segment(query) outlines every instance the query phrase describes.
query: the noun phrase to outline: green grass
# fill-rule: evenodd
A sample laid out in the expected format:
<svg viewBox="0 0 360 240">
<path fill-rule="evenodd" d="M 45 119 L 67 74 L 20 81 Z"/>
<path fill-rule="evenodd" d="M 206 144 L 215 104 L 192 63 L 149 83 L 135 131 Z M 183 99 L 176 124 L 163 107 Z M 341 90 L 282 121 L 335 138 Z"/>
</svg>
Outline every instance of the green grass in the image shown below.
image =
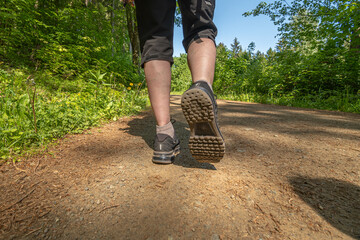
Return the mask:
<svg viewBox="0 0 360 240">
<path fill-rule="evenodd" d="M 15 158 L 24 153 L 45 147 L 49 143 L 70 133 L 80 133 L 89 128 L 100 124 L 107 121 L 114 121 L 123 116 L 135 114 L 145 108 L 147 103 L 147 93 L 143 90 L 140 84 L 130 84 L 133 86 L 124 86 L 120 84 L 106 84 L 105 81 L 89 81 L 89 79 L 79 79 L 66 80 L 52 76 L 48 74 L 39 74 L 34 76 L 34 80 L 27 79 L 26 71 L 18 70 L 12 70 L 10 73 L 0 69 L 0 160 L 4 161 Z"/>
<path fill-rule="evenodd" d="M 249 102 L 268 104 L 274 104 L 279 105 L 305 108 L 326 110 L 339 111 L 345 112 L 360 113 L 360 95 L 350 94 L 346 92 L 319 92 L 318 94 L 314 95 L 299 96 L 297 97 L 291 95 L 287 95 L 275 97 L 270 95 L 259 95 L 251 93 L 249 94 L 228 94 L 219 96 L 220 99 L 229 100 Z"/>
<path fill-rule="evenodd" d="M 183 91 L 173 91 L 172 90 L 171 95 L 181 95 L 185 92 Z"/>
<path fill-rule="evenodd" d="M 298 96 L 296 97 L 290 94 L 288 95 L 281 96 L 263 95 L 251 93 L 246 93 L 238 94 L 234 93 L 220 94 L 218 95 L 218 99 L 239 101 L 256 103 L 271 104 L 286 106 L 299 107 L 303 108 L 316 109 L 338 111 L 345 112 L 360 113 L 360 94 L 350 94 L 346 91 L 341 92 L 331 91 L 320 91 L 316 94 L 311 94 L 304 96 Z M 182 95 L 183 91 L 174 91 L 170 93 L 173 95 Z"/>
</svg>

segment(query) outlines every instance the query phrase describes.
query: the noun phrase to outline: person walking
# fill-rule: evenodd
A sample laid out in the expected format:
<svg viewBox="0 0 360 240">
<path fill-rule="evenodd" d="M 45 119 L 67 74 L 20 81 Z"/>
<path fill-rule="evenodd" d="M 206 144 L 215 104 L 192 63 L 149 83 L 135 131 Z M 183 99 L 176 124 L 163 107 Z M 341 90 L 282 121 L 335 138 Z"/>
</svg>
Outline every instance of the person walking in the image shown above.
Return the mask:
<svg viewBox="0 0 360 240">
<path fill-rule="evenodd" d="M 178 0 L 182 18 L 183 32 L 184 36 L 183 45 L 187 53 L 188 65 L 191 72 L 193 85 L 182 95 L 181 104 L 182 110 L 190 128 L 189 148 L 193 157 L 197 160 L 203 162 L 217 162 L 221 160 L 225 151 L 225 142 L 218 125 L 217 110 L 217 105 L 212 88 L 214 78 L 216 54 L 216 47 L 215 40 L 217 33 L 217 29 L 213 21 L 215 6 L 215 0 Z M 176 136 L 170 114 L 171 67 L 173 63 L 173 36 L 176 5 L 176 0 L 135 0 L 141 53 L 141 65 L 144 69 L 151 104 L 157 123 L 152 162 L 160 164 L 172 164 L 176 155 L 180 153 L 180 142 Z"/>
</svg>

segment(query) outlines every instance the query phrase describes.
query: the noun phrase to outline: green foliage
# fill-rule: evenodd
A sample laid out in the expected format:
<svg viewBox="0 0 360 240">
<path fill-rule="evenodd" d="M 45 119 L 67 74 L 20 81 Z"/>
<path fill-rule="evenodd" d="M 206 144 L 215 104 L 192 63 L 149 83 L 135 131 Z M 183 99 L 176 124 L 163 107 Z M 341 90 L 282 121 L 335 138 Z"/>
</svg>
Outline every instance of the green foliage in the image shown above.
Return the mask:
<svg viewBox="0 0 360 240">
<path fill-rule="evenodd" d="M 171 91 L 182 91 L 190 87 L 191 85 L 191 75 L 187 62 L 187 56 L 186 54 L 182 54 L 178 57 L 174 58 L 174 63 L 172 67 L 172 78 L 173 80 L 171 86 Z"/>
<path fill-rule="evenodd" d="M 244 14 L 246 16 L 257 16 L 262 14 L 270 17 L 274 24 L 279 26 L 279 34 L 281 38 L 278 51 L 290 51 L 300 55 L 303 61 L 305 55 L 312 59 L 309 61 L 322 67 L 319 71 L 321 76 L 319 80 L 325 79 L 325 83 L 320 83 L 326 87 L 332 77 L 332 72 L 325 69 L 334 69 L 340 79 L 340 84 L 343 90 L 349 86 L 354 94 L 360 89 L 360 2 L 355 0 L 293 0 L 290 4 L 285 0 L 278 0 L 269 4 L 262 2 L 253 10 Z"/>
<path fill-rule="evenodd" d="M 345 62 L 341 55 L 336 57 L 327 55 L 324 51 L 318 51 L 312 52 L 310 48 L 305 48 L 301 51 L 286 49 L 276 52 L 270 49 L 264 54 L 260 52 L 254 53 L 253 47 L 244 52 L 235 38 L 232 49 L 228 49 L 225 45 L 221 43 L 217 46 L 217 57 L 215 77 L 213 88 L 216 93 L 222 98 L 235 100 L 246 101 L 302 107 L 344 111 L 360 113 L 360 91 L 356 92 L 349 88 L 345 79 L 344 68 Z M 173 91 L 181 92 L 186 90 L 190 83 L 190 73 L 187 68 L 186 55 L 183 55 L 179 58 L 175 58 L 175 63 L 172 70 L 173 74 Z M 332 49 L 338 54 L 345 53 L 336 49 Z"/>
<path fill-rule="evenodd" d="M 58 78 L 35 80 L 36 85 L 26 84 L 25 78 L 25 74 L 19 71 L 14 71 L 10 74 L 4 71 L 0 71 L 0 87 L 1 91 L 0 104 L 0 158 L 6 159 L 20 153 L 26 148 L 43 145 L 55 139 L 70 133 L 79 133 L 88 128 L 99 124 L 104 120 L 115 120 L 122 116 L 136 113 L 145 107 L 146 103 L 145 92 L 138 93 L 133 90 L 128 90 L 125 86 L 121 85 L 116 86 L 117 90 L 111 88 L 102 81 L 105 74 L 95 74 L 97 78 L 96 84 L 80 80 L 76 81 L 76 85 L 64 83 Z M 51 87 L 42 85 L 44 81 L 51 82 Z M 34 104 L 35 114 L 33 114 L 31 103 L 34 99 Z M 33 94 L 36 86 L 36 94 L 33 100 Z"/>
<path fill-rule="evenodd" d="M 269 94 L 265 95 L 258 94 L 252 93 L 245 93 L 239 94 L 233 93 L 229 93 L 225 95 L 218 96 L 222 99 L 249 102 L 254 102 L 266 104 L 273 104 L 287 106 L 317 109 L 339 111 L 347 112 L 360 113 L 360 96 L 345 91 L 343 92 L 338 92 L 320 91 L 315 95 L 310 95 L 312 94 L 296 97 L 291 94 L 280 96 L 274 96 Z"/>
<path fill-rule="evenodd" d="M 125 10 L 120 1 L 99 1 L 85 5 L 83 1 L 72 1 L 68 0 L 60 1 L 12 0 L 8 1 L 0 0 L 0 5 L 3 6 L 0 10 L 0 58 L 12 66 L 27 66 L 39 70 L 46 70 L 54 74 L 69 78 L 87 74 L 89 69 L 95 69 L 112 74 L 116 81 L 125 84 L 135 77 L 137 70 L 132 66 L 129 48 L 129 38 L 126 26 Z"/>
</svg>

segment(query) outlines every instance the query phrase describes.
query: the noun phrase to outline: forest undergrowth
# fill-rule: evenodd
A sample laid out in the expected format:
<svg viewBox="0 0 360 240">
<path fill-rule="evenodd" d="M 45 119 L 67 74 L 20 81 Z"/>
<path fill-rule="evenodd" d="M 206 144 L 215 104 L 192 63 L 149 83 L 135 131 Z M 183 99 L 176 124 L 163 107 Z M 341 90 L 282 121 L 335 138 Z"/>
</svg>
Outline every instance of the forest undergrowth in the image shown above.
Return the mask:
<svg viewBox="0 0 360 240">
<path fill-rule="evenodd" d="M 0 155 L 2 160 L 10 159 L 14 160 L 21 154 L 45 150 L 48 144 L 68 134 L 81 133 L 88 128 L 99 125 L 108 121 L 115 121 L 121 117 L 135 114 L 144 109 L 147 103 L 147 93 L 143 90 L 142 83 L 131 83 L 127 86 L 117 83 L 107 82 L 101 72 L 89 73 L 89 79 L 74 79 L 70 81 L 44 73 L 38 73 L 31 75 L 21 69 L 13 69 L 9 72 L 0 71 L 0 140 Z"/>
</svg>

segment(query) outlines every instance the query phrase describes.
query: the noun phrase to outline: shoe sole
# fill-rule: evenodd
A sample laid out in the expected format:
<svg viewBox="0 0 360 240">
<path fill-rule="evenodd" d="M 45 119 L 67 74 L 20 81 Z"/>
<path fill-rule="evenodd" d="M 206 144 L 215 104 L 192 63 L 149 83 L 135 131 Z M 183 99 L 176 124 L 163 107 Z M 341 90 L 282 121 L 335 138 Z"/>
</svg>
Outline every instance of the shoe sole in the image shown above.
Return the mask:
<svg viewBox="0 0 360 240">
<path fill-rule="evenodd" d="M 210 96 L 203 90 L 194 88 L 187 91 L 183 94 L 181 101 L 181 105 L 183 113 L 190 127 L 190 132 L 189 147 L 192 155 L 198 162 L 208 162 L 212 163 L 219 162 L 223 158 L 225 151 L 225 143 L 220 131 L 216 123 L 214 109 Z"/>
<path fill-rule="evenodd" d="M 175 158 L 179 153 L 180 155 L 180 145 L 177 145 L 173 151 L 166 152 L 154 151 L 154 153 L 153 157 L 152 162 L 158 164 L 171 164 L 174 162 Z"/>
</svg>

